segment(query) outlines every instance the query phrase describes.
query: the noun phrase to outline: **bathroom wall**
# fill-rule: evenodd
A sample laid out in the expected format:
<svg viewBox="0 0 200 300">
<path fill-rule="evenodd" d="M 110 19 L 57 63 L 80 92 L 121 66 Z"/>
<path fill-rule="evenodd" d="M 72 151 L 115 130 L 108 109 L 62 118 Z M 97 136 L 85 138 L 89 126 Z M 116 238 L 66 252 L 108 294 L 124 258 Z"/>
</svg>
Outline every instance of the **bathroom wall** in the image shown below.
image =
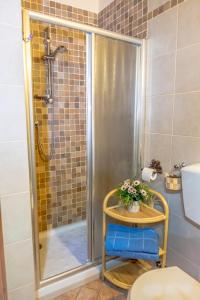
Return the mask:
<svg viewBox="0 0 200 300">
<path fill-rule="evenodd" d="M 200 161 L 200 54 L 200 35 L 199 31 L 200 23 L 200 0 L 187 0 L 177 6 L 170 9 L 151 20 L 148 25 L 148 67 L 147 90 L 147 103 L 148 117 L 146 129 L 147 144 L 146 151 L 147 163 L 153 158 L 159 159 L 162 163 L 164 171 L 170 171 L 174 163 L 185 161 L 188 164 Z M 169 244 L 168 257 L 168 265 L 177 265 L 198 279 L 200 279 L 200 260 L 199 256 L 200 242 L 200 229 L 185 218 L 181 193 L 169 193 L 165 191 L 163 180 L 162 177 L 154 186 L 164 194 L 169 202 L 170 208 Z"/>
<path fill-rule="evenodd" d="M 153 158 L 161 159 L 164 171 L 170 171 L 174 163 L 185 161 L 187 163 L 200 162 L 200 106 L 199 97 L 200 85 L 199 76 L 200 65 L 199 53 L 200 37 L 198 28 L 200 24 L 200 0 L 174 0 L 168 1 L 164 0 L 132 1 L 115 0 L 100 12 L 98 18 L 100 27 L 132 36 L 147 37 L 148 54 L 147 99 L 146 144 L 145 150 L 146 164 Z M 177 265 L 198 279 L 200 279 L 200 262 L 198 253 L 200 248 L 200 230 L 185 218 L 182 197 L 181 193 L 167 193 L 164 187 L 164 180 L 162 176 L 153 186 L 165 195 L 170 205 L 169 246 L 168 255 L 168 265 Z"/>
<path fill-rule="evenodd" d="M 129 0 L 128 1 L 124 0 L 118 1 L 120 0 L 115 0 L 107 6 L 98 14 L 98 21 L 99 27 L 116 32 L 127 35 L 132 36 L 143 38 L 146 36 L 147 30 L 148 11 L 147 6 L 147 0 L 141 0 L 137 1 Z"/>
<path fill-rule="evenodd" d="M 75 8 L 77 8 L 90 11 L 97 13 L 99 12 L 99 0 L 92 0 L 94 1 L 87 0 L 81 1 L 83 0 L 57 0 L 57 2 L 67 5 L 72 6 Z"/>
<path fill-rule="evenodd" d="M 86 143 L 86 34 L 80 31 L 47 24 L 36 21 L 31 21 L 31 30 L 33 34 L 32 46 L 33 66 L 33 95 L 44 95 L 46 91 L 46 84 L 45 65 L 42 58 L 45 54 L 44 37 L 44 30 L 49 26 L 51 39 L 51 48 L 54 49 L 61 45 L 65 46 L 68 52 L 58 54 L 53 65 L 53 77 L 54 101 L 53 105 L 46 105 L 44 101 L 34 96 L 33 104 L 34 112 L 34 120 L 39 122 L 39 131 L 35 130 L 35 141 L 37 190 L 39 230 L 41 231 L 86 219 L 86 214 L 87 182 L 86 178 L 87 166 Z M 40 138 L 46 153 L 50 153 L 52 145 L 53 136 L 54 134 L 54 153 L 52 159 L 47 162 L 43 161 L 38 151 L 38 134 Z"/>
<path fill-rule="evenodd" d="M 45 162 L 41 160 L 36 146 L 36 170 L 39 224 L 39 230 L 41 231 L 78 221 L 86 218 L 86 171 L 87 162 L 86 151 L 86 41 L 86 35 L 80 31 L 70 30 L 57 26 L 50 26 L 50 32 L 53 50 L 60 45 L 64 45 L 69 50 L 68 53 L 58 55 L 54 64 L 53 77 L 54 75 L 54 124 L 55 146 L 55 154 L 50 162 Z M 67 5 L 51 1 L 37 1 L 23 1 L 23 7 L 37 11 L 90 25 L 97 26 L 97 16 L 95 13 L 80 9 Z M 31 29 L 33 33 L 32 50 L 33 48 L 33 95 L 44 95 L 46 86 L 45 81 L 45 74 L 44 63 L 41 58 L 44 54 L 44 29 L 49 25 L 36 22 L 32 22 Z M 39 122 L 40 136 L 46 153 L 50 153 L 50 145 L 52 141 L 52 133 L 53 113 L 52 106 L 46 105 L 39 99 L 34 97 L 33 105 L 34 107 L 34 119 Z M 37 131 L 35 135 L 37 138 Z M 35 143 L 37 146 L 37 139 Z"/>
<path fill-rule="evenodd" d="M 78 8 L 68 5 L 60 3 L 55 1 L 45 0 L 22 0 L 22 7 L 28 9 L 49 15 L 50 15 L 63 18 L 68 20 L 86 24 L 94 26 L 98 25 L 97 24 L 97 14 L 91 11 L 89 11 L 85 9 Z"/>
<path fill-rule="evenodd" d="M 83 0 L 85 1 L 79 0 L 58 0 L 57 2 L 68 5 L 79 8 L 85 10 L 91 11 L 97 13 L 107 6 L 113 0 L 92 0 L 94 1 L 88 0 Z"/>
<path fill-rule="evenodd" d="M 146 38 L 147 32 L 148 22 L 160 14 L 184 1 L 185 0 L 172 0 L 168 1 L 164 0 L 115 0 L 107 6 L 98 14 L 98 21 L 99 27 L 116 32 L 127 35 L 142 38 Z"/>
<path fill-rule="evenodd" d="M 8 1 L 0 1 L 0 63 L 1 67 L 0 78 L 0 99 L 1 103 L 0 116 L 0 201 L 1 205 L 6 271 L 6 275 L 9 300 L 35 300 L 34 291 L 34 276 L 33 253 L 32 237 L 31 214 L 31 206 L 29 190 L 29 172 L 28 167 L 27 142 L 24 89 L 23 66 L 22 41 L 21 8 L 20 1 L 6 0 Z"/>
<path fill-rule="evenodd" d="M 150 22 L 149 36 L 150 40 L 149 55 L 149 67 L 154 61 L 154 68 L 149 72 L 148 83 L 148 105 L 150 114 L 149 121 L 150 126 L 147 132 L 148 143 L 147 152 L 147 161 L 154 156 L 161 159 L 165 170 L 170 169 L 173 162 L 184 160 L 189 163 L 199 161 L 200 149 L 199 124 L 199 103 L 198 99 L 199 87 L 199 33 L 199 0 L 188 0 L 176 7 L 169 9 L 183 1 L 178 0 L 164 1 L 148 0 L 149 8 L 147 19 L 153 18 Z M 1 178 L 0 185 L 6 267 L 6 272 L 9 300 L 19 300 L 35 299 L 34 291 L 33 249 L 32 247 L 28 165 L 26 135 L 25 106 L 23 80 L 21 8 L 20 1 L 0 1 L 0 28 L 1 32 L 0 49 L 0 63 L 1 67 L 0 80 L 1 101 L 0 120 L 0 166 Z M 199 251 L 200 231 L 184 218 L 181 194 L 165 194 L 162 179 L 155 186 L 166 195 L 171 208 L 168 264 L 177 264 L 199 279 Z M 43 6 L 41 0 L 36 1 L 25 1 L 25 7 L 72 20 L 74 16 L 79 23 L 85 20 L 91 24 L 97 24 L 97 15 L 89 12 L 68 6 L 63 6 L 51 1 L 46 1 Z M 117 13 L 112 14 L 111 7 L 104 11 L 106 20 L 110 23 L 115 22 L 115 17 L 120 25 L 119 33 L 122 28 L 125 33 L 131 35 L 134 29 L 139 27 L 141 17 L 138 18 L 137 24 L 133 25 L 134 12 L 130 17 L 119 5 Z M 130 24 L 130 30 L 125 31 L 124 23 L 128 16 Z M 172 27 L 173 15 L 177 16 L 177 23 Z M 138 29 L 137 35 L 147 31 Z M 171 77 L 176 79 L 171 88 Z M 142 24 L 146 22 L 146 12 Z M 111 13 L 111 22 L 108 20 Z M 170 19 L 166 18 L 170 13 Z M 176 38 L 176 46 L 173 45 Z M 138 2 L 134 0 L 134 5 Z M 118 5 L 122 2 L 118 1 Z"/>
</svg>

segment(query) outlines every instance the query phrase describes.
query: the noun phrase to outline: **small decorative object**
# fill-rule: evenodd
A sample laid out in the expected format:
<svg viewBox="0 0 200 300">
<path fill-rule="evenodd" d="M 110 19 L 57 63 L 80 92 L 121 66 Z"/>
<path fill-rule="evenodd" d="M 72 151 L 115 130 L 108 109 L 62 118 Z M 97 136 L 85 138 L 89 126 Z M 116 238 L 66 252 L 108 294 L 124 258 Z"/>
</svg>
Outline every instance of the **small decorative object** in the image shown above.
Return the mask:
<svg viewBox="0 0 200 300">
<path fill-rule="evenodd" d="M 149 204 L 152 200 L 153 195 L 150 191 L 148 186 L 140 181 L 136 179 L 132 180 L 131 179 L 127 179 L 123 183 L 117 190 L 117 194 L 119 197 L 122 204 L 127 208 L 129 212 L 138 212 L 140 209 L 140 203 L 143 202 L 147 204 Z"/>
<path fill-rule="evenodd" d="M 157 173 L 162 174 L 162 168 L 161 164 L 159 160 L 152 159 L 151 164 L 150 162 L 149 168 L 155 169 L 155 170 Z"/>
<path fill-rule="evenodd" d="M 175 165 L 173 170 L 170 174 L 166 174 L 165 179 L 166 190 L 167 189 L 173 191 L 180 191 L 181 189 L 181 168 L 185 166 L 185 163 L 183 162 Z"/>
</svg>

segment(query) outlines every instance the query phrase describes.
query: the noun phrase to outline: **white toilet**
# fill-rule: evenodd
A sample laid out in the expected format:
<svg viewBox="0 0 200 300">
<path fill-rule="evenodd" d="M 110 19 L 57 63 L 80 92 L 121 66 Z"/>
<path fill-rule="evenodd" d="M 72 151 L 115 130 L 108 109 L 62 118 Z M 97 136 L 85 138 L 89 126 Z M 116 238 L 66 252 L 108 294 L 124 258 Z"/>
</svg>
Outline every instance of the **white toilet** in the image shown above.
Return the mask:
<svg viewBox="0 0 200 300">
<path fill-rule="evenodd" d="M 169 268 L 153 270 L 146 273 L 140 276 L 135 282 L 129 293 L 128 300 L 200 300 L 200 283 L 179 268 L 177 267 L 169 267 Z"/>
</svg>

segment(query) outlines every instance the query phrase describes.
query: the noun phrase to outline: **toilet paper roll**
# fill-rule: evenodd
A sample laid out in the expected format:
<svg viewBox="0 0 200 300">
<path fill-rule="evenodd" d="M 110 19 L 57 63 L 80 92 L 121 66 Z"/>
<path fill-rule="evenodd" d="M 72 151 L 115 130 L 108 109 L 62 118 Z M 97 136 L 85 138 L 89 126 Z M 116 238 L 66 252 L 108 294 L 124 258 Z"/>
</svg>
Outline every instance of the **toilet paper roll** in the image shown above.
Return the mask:
<svg viewBox="0 0 200 300">
<path fill-rule="evenodd" d="M 151 168 L 145 167 L 142 171 L 142 178 L 143 180 L 148 182 L 155 181 L 157 177 L 157 173 L 155 173 L 155 170 Z"/>
</svg>

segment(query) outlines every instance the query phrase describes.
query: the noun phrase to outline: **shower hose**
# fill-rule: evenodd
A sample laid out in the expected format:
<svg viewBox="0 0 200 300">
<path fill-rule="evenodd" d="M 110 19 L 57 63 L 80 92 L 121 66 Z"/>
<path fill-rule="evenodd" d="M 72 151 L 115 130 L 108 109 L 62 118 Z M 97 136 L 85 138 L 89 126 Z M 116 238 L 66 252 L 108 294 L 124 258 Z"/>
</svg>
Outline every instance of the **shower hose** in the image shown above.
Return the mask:
<svg viewBox="0 0 200 300">
<path fill-rule="evenodd" d="M 52 141 L 50 145 L 50 153 L 46 153 L 40 137 L 41 135 L 39 122 L 37 121 L 35 122 L 36 136 L 37 142 L 37 146 L 40 157 L 44 162 L 48 162 L 49 161 L 53 158 L 55 150 L 54 132 L 54 118 L 53 116 L 52 125 L 52 134 L 51 141 Z"/>
</svg>

